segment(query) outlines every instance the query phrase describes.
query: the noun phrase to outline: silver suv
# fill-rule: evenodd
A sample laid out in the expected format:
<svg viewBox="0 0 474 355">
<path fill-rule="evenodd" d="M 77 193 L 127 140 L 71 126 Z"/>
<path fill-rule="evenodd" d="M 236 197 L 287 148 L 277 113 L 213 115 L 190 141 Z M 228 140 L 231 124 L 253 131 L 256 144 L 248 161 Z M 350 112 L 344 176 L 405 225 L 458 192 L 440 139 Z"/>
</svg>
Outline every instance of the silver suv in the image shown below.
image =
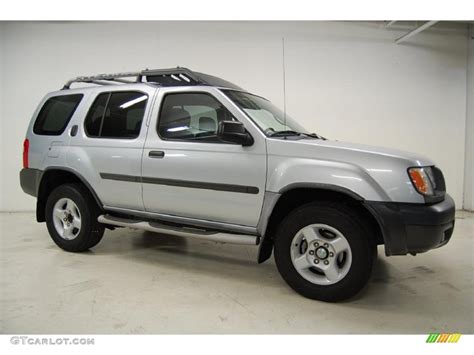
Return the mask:
<svg viewBox="0 0 474 355">
<path fill-rule="evenodd" d="M 81 77 L 71 80 L 59 91 L 48 93 L 32 117 L 24 143 L 23 168 L 20 174 L 21 186 L 26 193 L 37 197 L 36 219 L 45 223 L 53 240 L 62 250 L 81 252 L 93 247 L 101 240 L 105 228 L 129 227 L 156 232 L 221 242 L 259 246 L 258 262 L 263 263 L 274 252 L 276 264 L 284 280 L 296 291 L 306 297 L 327 301 L 343 300 L 355 295 L 368 281 L 378 245 L 384 244 L 386 256 L 421 253 L 446 244 L 453 233 L 455 206 L 451 197 L 446 193 L 443 175 L 431 160 L 406 152 L 330 140 L 308 131 L 265 99 L 220 78 L 179 68 Z"/>
</svg>

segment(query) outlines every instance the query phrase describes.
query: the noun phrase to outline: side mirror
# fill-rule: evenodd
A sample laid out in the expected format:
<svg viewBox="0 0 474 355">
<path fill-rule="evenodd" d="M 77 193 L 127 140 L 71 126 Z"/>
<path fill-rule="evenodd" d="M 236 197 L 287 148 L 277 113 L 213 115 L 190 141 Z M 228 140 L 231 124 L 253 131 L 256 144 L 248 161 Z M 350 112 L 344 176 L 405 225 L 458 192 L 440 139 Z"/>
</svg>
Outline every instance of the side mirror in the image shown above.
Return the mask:
<svg viewBox="0 0 474 355">
<path fill-rule="evenodd" d="M 244 126 L 241 122 L 235 121 L 220 121 L 217 132 L 217 137 L 221 140 L 225 142 L 229 142 L 239 144 L 243 146 L 248 146 L 253 145 L 254 141 L 252 137 L 246 130 Z"/>
</svg>

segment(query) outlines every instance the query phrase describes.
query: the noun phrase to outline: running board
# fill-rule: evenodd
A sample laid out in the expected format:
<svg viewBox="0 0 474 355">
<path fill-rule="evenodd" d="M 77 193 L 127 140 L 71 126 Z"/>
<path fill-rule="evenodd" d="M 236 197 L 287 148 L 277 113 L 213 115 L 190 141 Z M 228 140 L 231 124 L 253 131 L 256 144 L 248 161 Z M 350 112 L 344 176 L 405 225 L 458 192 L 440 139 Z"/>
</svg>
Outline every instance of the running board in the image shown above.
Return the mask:
<svg viewBox="0 0 474 355">
<path fill-rule="evenodd" d="M 116 226 L 133 228 L 158 233 L 204 240 L 208 240 L 216 242 L 225 243 L 247 245 L 259 245 L 259 236 L 210 231 L 203 229 L 188 227 L 176 227 L 163 224 L 156 222 L 151 222 L 124 218 L 108 215 L 100 215 L 97 220 L 101 223 Z"/>
</svg>

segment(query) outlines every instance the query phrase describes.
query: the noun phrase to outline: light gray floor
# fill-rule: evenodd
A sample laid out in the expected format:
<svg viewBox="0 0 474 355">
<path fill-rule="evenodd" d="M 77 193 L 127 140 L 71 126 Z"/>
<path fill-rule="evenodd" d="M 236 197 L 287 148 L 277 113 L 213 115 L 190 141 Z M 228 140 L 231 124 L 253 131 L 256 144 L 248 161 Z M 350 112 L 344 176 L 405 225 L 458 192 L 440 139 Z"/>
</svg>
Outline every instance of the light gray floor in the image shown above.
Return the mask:
<svg viewBox="0 0 474 355">
<path fill-rule="evenodd" d="M 474 214 L 459 213 L 453 238 L 446 247 L 415 257 L 385 257 L 381 248 L 372 279 L 368 287 L 353 301 L 337 304 L 329 304 L 305 299 L 293 292 L 281 279 L 272 260 L 262 265 L 255 264 L 257 248 L 214 244 L 123 229 L 112 232 L 108 231 L 100 244 L 90 252 L 79 254 L 67 253 L 56 247 L 50 239 L 44 224 L 36 224 L 33 213 L 4 213 L 0 215 L 1 229 L 1 333 L 314 333 L 410 333 L 451 332 L 473 333 L 473 239 Z"/>
</svg>

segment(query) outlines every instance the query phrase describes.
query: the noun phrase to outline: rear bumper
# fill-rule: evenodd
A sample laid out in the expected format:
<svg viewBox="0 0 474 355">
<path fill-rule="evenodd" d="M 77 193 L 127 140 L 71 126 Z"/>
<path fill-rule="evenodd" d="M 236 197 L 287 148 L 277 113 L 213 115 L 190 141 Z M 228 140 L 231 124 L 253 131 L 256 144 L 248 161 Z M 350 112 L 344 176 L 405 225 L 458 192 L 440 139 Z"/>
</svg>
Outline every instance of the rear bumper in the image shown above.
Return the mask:
<svg viewBox="0 0 474 355">
<path fill-rule="evenodd" d="M 455 205 L 453 199 L 448 195 L 446 195 L 444 201 L 432 205 L 420 204 L 413 204 L 386 202 L 365 202 L 366 206 L 377 219 L 381 228 L 384 239 L 386 255 L 401 255 L 425 252 L 432 249 L 440 247 L 448 243 L 453 233 L 455 220 Z"/>
<path fill-rule="evenodd" d="M 20 184 L 24 192 L 37 198 L 38 187 L 41 179 L 42 171 L 37 169 L 23 168 L 20 172 Z"/>
</svg>

